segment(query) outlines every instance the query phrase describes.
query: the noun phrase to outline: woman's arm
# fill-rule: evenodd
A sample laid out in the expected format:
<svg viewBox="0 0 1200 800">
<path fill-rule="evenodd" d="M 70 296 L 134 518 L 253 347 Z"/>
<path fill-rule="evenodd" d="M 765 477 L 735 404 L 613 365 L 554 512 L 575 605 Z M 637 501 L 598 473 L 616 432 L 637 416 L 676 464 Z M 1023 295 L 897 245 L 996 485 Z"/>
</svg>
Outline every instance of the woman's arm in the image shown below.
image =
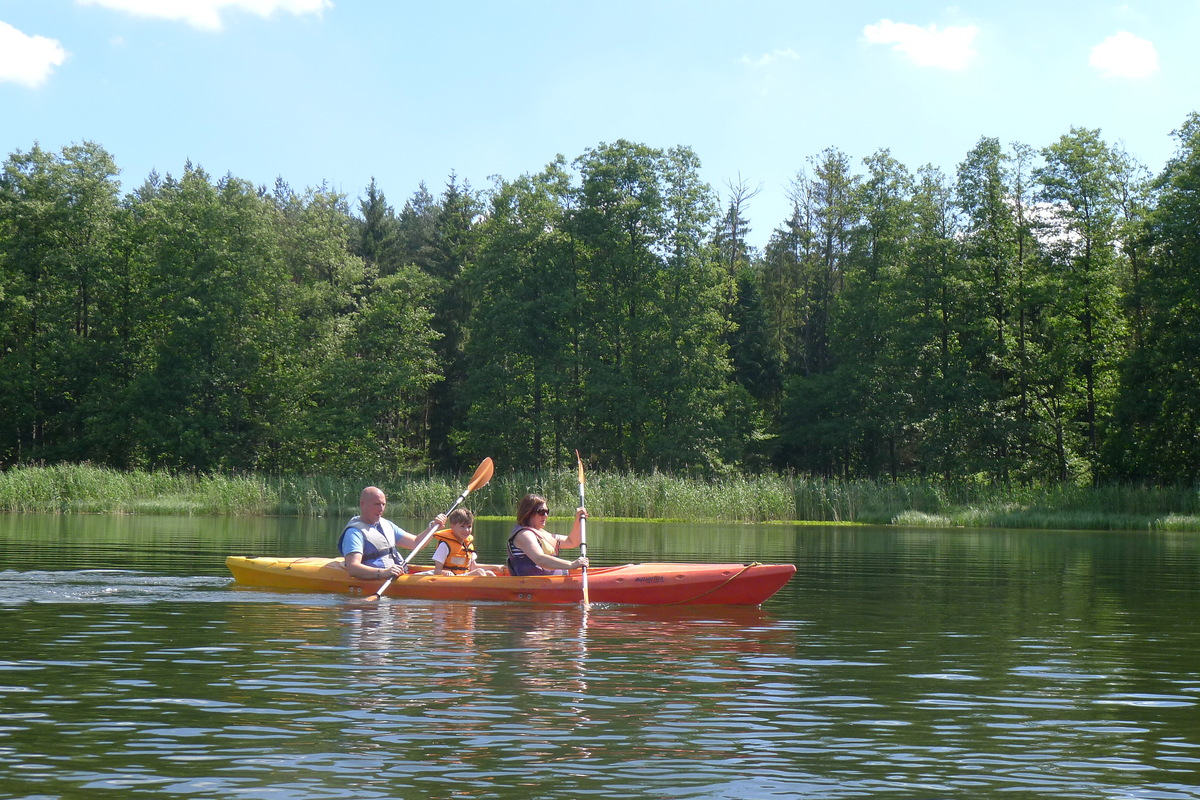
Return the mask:
<svg viewBox="0 0 1200 800">
<path fill-rule="evenodd" d="M 582 539 L 582 520 L 588 516 L 585 507 L 579 507 L 576 511 L 574 520 L 570 535 L 564 538 L 559 536 L 559 549 L 565 548 L 572 549 L 580 546 Z"/>
<path fill-rule="evenodd" d="M 571 561 L 552 555 L 547 554 L 542 551 L 541 545 L 534 533 L 527 529 L 519 532 L 514 539 L 514 543 L 522 552 L 526 553 L 533 562 L 544 569 L 561 569 L 570 570 L 583 565 L 583 559 Z M 560 545 L 564 544 L 563 540 L 558 540 Z"/>
</svg>

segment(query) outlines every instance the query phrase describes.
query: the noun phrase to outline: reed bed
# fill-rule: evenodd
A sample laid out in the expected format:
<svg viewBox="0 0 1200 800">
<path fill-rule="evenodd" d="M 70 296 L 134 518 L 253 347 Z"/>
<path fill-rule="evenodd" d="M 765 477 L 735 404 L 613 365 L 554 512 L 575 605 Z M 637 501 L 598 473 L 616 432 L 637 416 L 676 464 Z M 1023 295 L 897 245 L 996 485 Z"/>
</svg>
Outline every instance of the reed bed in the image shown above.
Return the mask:
<svg viewBox="0 0 1200 800">
<path fill-rule="evenodd" d="M 595 517 L 685 521 L 858 523 L 932 527 L 1200 531 L 1200 491 L 1197 487 L 1079 486 L 1055 485 L 1037 487 L 934 483 L 929 481 L 845 481 L 798 475 L 739 475 L 710 480 L 660 473 L 588 472 L 585 499 Z M 0 512 L 100 513 L 210 515 L 348 516 L 356 511 L 359 492 L 368 482 L 381 486 L 389 495 L 389 517 L 428 518 L 448 507 L 468 483 L 471 475 L 413 475 L 352 479 L 318 476 L 229 475 L 117 470 L 82 464 L 14 467 L 0 472 Z M 519 497 L 534 491 L 547 497 L 554 517 L 569 517 L 578 503 L 577 471 L 573 468 L 535 472 L 499 472 L 465 502 L 478 516 L 512 517 Z"/>
</svg>

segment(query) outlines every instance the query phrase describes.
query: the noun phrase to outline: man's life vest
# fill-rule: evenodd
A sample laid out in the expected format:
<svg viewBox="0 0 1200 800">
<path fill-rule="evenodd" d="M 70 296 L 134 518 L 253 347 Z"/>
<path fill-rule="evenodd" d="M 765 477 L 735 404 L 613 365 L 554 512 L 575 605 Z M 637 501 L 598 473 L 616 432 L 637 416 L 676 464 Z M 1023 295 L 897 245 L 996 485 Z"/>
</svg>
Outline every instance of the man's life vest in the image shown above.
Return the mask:
<svg viewBox="0 0 1200 800">
<path fill-rule="evenodd" d="M 444 529 L 436 532 L 435 537 L 438 541 L 447 545 L 449 552 L 442 564 L 443 568 L 456 574 L 461 574 L 469 570 L 475 557 L 474 540 L 473 535 L 468 535 L 465 541 L 460 542 L 450 529 Z"/>
<path fill-rule="evenodd" d="M 346 534 L 352 529 L 357 530 L 362 533 L 364 544 L 362 563 L 369 567 L 386 568 L 403 563 L 395 544 L 395 525 L 382 517 L 376 525 L 369 525 L 356 516 L 350 520 L 339 538 L 338 549 L 344 555 L 343 546 Z M 380 527 L 390 529 L 390 535 L 383 532 Z"/>
</svg>

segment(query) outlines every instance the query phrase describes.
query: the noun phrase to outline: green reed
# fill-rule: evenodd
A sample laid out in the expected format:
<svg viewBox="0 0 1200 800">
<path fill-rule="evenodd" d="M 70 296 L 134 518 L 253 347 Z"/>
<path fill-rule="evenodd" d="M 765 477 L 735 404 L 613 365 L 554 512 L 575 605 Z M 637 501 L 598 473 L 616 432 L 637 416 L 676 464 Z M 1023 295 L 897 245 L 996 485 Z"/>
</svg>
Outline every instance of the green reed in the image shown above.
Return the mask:
<svg viewBox="0 0 1200 800">
<path fill-rule="evenodd" d="M 839 480 L 797 475 L 734 475 L 712 480 L 666 474 L 588 471 L 585 486 L 588 509 L 595 517 L 691 521 L 856 523 L 977 528 L 1200 530 L 1200 491 L 1195 487 L 1173 487 L 1048 485 L 1036 487 L 909 480 L 896 481 Z M 0 472 L 0 512 L 345 516 L 355 513 L 359 491 L 370 482 L 388 492 L 390 517 L 427 519 L 446 509 L 466 486 L 472 475 L 397 475 L 355 480 L 335 477 L 176 473 L 164 471 L 123 471 L 83 464 L 15 467 Z M 554 517 L 568 518 L 579 501 L 578 474 L 574 468 L 533 472 L 497 472 L 489 484 L 473 493 L 464 505 L 482 517 L 512 517 L 520 497 L 534 491 L 547 497 Z"/>
</svg>

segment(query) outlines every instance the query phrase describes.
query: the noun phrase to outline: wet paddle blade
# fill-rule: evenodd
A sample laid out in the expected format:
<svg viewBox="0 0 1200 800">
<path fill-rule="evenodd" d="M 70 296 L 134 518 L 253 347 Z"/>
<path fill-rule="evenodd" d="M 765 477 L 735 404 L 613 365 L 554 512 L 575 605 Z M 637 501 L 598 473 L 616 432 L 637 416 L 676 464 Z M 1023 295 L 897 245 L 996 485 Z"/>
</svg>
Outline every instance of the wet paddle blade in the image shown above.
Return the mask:
<svg viewBox="0 0 1200 800">
<path fill-rule="evenodd" d="M 379 588 L 375 593 L 364 598 L 367 601 L 373 602 L 378 601 L 395 578 L 389 577 Z"/>
</svg>

